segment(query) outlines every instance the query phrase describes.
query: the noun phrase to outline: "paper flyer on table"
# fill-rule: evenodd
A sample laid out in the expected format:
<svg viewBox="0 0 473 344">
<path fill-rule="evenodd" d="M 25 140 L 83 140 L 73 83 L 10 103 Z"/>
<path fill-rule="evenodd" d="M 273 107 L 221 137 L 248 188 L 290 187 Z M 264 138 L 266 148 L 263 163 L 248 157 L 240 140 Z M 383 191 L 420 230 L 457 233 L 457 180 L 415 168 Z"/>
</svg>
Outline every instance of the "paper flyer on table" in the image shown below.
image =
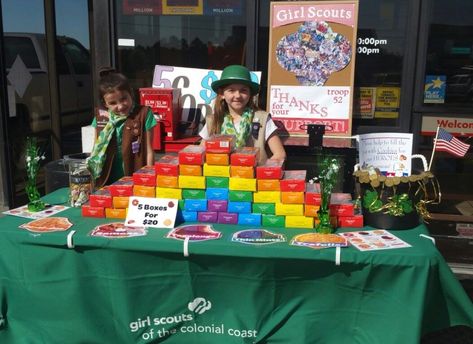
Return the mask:
<svg viewBox="0 0 473 344">
<path fill-rule="evenodd" d="M 355 246 L 358 250 L 363 251 L 381 250 L 402 248 L 411 247 L 410 245 L 386 230 L 378 229 L 377 230 L 365 231 L 356 231 L 352 232 L 340 233 L 340 235 L 347 239 L 351 245 Z"/>
<path fill-rule="evenodd" d="M 3 214 L 32 219 L 38 219 L 48 217 L 58 213 L 69 208 L 69 207 L 61 205 L 49 205 L 47 204 L 45 209 L 41 211 L 36 212 L 32 212 L 28 210 L 28 206 L 26 205 L 13 209 L 3 212 Z"/>
</svg>

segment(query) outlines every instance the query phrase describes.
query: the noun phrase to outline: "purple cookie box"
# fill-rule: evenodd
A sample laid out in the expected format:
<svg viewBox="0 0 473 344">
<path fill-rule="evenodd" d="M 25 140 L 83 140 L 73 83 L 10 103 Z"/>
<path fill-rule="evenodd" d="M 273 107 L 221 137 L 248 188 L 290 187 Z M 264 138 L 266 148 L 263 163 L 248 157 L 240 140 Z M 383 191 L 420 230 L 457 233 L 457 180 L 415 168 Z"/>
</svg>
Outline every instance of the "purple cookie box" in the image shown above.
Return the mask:
<svg viewBox="0 0 473 344">
<path fill-rule="evenodd" d="M 225 224 L 237 224 L 238 222 L 238 214 L 236 213 L 219 212 L 218 215 L 218 223 Z"/>
<path fill-rule="evenodd" d="M 198 212 L 198 221 L 200 222 L 204 222 L 217 223 L 218 215 L 218 213 L 213 211 L 207 211 L 205 212 Z"/>
<path fill-rule="evenodd" d="M 207 207 L 208 211 L 217 212 L 226 212 L 227 210 L 227 205 L 228 201 L 224 200 L 208 200 L 208 202 Z"/>
</svg>

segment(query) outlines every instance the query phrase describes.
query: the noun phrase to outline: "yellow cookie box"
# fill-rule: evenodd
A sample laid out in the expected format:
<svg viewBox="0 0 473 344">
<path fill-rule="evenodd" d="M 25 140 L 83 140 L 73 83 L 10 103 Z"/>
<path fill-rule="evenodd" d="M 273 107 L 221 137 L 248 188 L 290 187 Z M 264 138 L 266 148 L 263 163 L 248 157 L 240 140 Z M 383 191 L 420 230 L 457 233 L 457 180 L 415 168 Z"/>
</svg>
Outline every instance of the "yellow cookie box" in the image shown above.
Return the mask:
<svg viewBox="0 0 473 344">
<path fill-rule="evenodd" d="M 256 179 L 252 178 L 248 178 L 230 177 L 229 180 L 229 190 L 248 191 L 256 191 Z"/>
<path fill-rule="evenodd" d="M 276 203 L 275 208 L 275 215 L 297 216 L 303 216 L 304 211 L 303 206 L 302 204 L 290 204 Z"/>
<path fill-rule="evenodd" d="M 161 175 L 157 175 L 156 181 L 156 185 L 157 187 L 166 188 L 177 188 L 178 186 L 178 177 L 176 176 Z"/>
<path fill-rule="evenodd" d="M 229 177 L 230 175 L 230 166 L 216 165 L 210 165 L 206 163 L 204 163 L 203 170 L 203 174 L 204 176 L 225 177 Z"/>
<path fill-rule="evenodd" d="M 127 210 L 129 209 L 125 208 L 121 209 L 115 208 L 105 208 L 105 214 L 106 218 L 113 218 L 124 219 L 126 218 Z"/>
<path fill-rule="evenodd" d="M 113 208 L 117 208 L 122 209 L 127 208 L 129 203 L 129 197 L 127 196 L 114 196 L 112 200 L 113 206 Z"/>
<path fill-rule="evenodd" d="M 154 198 L 155 196 L 155 187 L 153 186 L 133 185 L 133 195 L 139 197 L 150 197 Z"/>
<path fill-rule="evenodd" d="M 313 217 L 299 216 L 292 216 L 290 215 L 285 217 L 285 227 L 292 228 L 292 227 L 299 228 L 314 228 L 314 219 Z"/>
<path fill-rule="evenodd" d="M 319 205 L 311 205 L 305 204 L 304 207 L 304 216 L 306 216 L 317 217 L 318 215 L 318 213 L 317 213 L 320 207 Z"/>
<path fill-rule="evenodd" d="M 229 155 L 225 153 L 206 153 L 206 160 L 205 160 L 208 165 L 225 165 L 225 166 L 229 165 Z"/>
<path fill-rule="evenodd" d="M 182 199 L 182 189 L 178 188 L 165 188 L 157 187 L 156 190 L 156 198 L 161 198 L 178 199 L 178 200 Z"/>
<path fill-rule="evenodd" d="M 279 191 L 280 189 L 280 180 L 276 179 L 258 179 L 257 182 L 257 190 L 260 191 Z"/>
<path fill-rule="evenodd" d="M 179 188 L 200 189 L 204 189 L 206 188 L 205 177 L 203 176 L 186 176 L 181 175 L 180 177 L 179 175 Z"/>
<path fill-rule="evenodd" d="M 253 194 L 253 202 L 256 203 L 280 203 L 281 193 L 280 191 L 258 191 Z"/>
<path fill-rule="evenodd" d="M 255 177 L 255 173 L 254 168 L 253 166 L 233 166 L 233 164 L 230 168 L 230 176 L 232 177 L 245 178 L 250 178 L 250 179 Z"/>
<path fill-rule="evenodd" d="M 193 176 L 202 176 L 202 166 L 200 165 L 179 165 L 179 173 L 180 175 Z"/>
<path fill-rule="evenodd" d="M 286 191 L 288 192 L 281 192 L 281 203 L 288 204 L 304 204 L 304 192 L 292 192 Z"/>
</svg>

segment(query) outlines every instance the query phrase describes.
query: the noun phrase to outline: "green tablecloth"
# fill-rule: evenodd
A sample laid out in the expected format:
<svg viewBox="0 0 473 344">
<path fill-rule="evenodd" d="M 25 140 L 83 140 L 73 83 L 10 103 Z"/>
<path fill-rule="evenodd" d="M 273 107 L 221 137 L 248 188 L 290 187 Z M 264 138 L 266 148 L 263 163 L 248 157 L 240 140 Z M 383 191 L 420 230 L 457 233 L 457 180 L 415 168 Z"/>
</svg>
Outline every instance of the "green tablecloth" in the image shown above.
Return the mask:
<svg viewBox="0 0 473 344">
<path fill-rule="evenodd" d="M 82 218 L 79 209 L 69 209 L 56 215 L 68 217 L 74 225 L 69 231 L 39 234 L 17 228 L 28 219 L 9 216 L 0 219 L 0 343 L 62 343 L 266 343 L 418 343 L 423 334 L 453 325 L 473 325 L 473 305 L 431 241 L 418 235 L 428 233 L 425 226 L 394 233 L 413 247 L 393 250 L 362 252 L 353 247 L 342 249 L 340 266 L 335 265 L 335 249 L 314 250 L 309 248 L 291 246 L 286 243 L 256 246 L 231 242 L 231 234 L 245 226 L 213 225 L 224 234 L 222 239 L 189 244 L 189 257 L 183 256 L 183 242 L 165 238 L 167 230 L 150 228 L 147 236 L 124 239 L 108 239 L 87 236 L 95 225 L 114 221 L 110 219 Z M 65 202 L 67 193 L 64 189 L 47 196 L 46 200 L 52 203 Z M 300 229 L 271 229 L 290 238 L 308 230 Z M 74 248 L 67 248 L 66 239 L 70 230 L 75 230 Z"/>
</svg>

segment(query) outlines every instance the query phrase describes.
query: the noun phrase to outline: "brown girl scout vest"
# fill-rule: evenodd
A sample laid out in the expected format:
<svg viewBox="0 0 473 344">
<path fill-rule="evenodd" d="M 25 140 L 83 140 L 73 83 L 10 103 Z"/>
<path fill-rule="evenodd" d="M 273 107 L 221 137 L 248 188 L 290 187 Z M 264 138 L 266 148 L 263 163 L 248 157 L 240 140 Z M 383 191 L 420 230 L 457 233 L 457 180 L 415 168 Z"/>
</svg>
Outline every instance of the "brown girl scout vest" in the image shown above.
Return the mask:
<svg viewBox="0 0 473 344">
<path fill-rule="evenodd" d="M 147 159 L 147 148 L 145 134 L 145 124 L 147 114 L 149 107 L 137 106 L 135 108 L 125 121 L 122 134 L 122 143 L 121 148 L 124 172 L 124 176 L 131 176 L 133 172 L 146 165 Z M 106 151 L 106 158 L 101 175 L 96 181 L 96 188 L 105 185 L 111 173 L 112 163 L 118 148 L 117 145 L 116 133 L 115 131 Z M 98 136 L 108 122 L 108 112 L 102 111 L 96 111 L 96 130 Z M 139 142 L 139 149 L 137 153 L 133 153 L 132 148 L 132 142 Z"/>
<path fill-rule="evenodd" d="M 267 121 L 270 114 L 267 112 L 259 110 L 255 112 L 253 116 L 252 123 L 252 128 L 250 136 L 246 141 L 246 145 L 250 147 L 256 147 L 260 149 L 259 162 L 257 163 L 261 164 L 267 160 L 268 154 L 266 149 L 265 130 Z M 205 121 L 206 119 L 207 128 L 211 128 L 213 120 L 213 115 L 207 115 Z"/>
</svg>

